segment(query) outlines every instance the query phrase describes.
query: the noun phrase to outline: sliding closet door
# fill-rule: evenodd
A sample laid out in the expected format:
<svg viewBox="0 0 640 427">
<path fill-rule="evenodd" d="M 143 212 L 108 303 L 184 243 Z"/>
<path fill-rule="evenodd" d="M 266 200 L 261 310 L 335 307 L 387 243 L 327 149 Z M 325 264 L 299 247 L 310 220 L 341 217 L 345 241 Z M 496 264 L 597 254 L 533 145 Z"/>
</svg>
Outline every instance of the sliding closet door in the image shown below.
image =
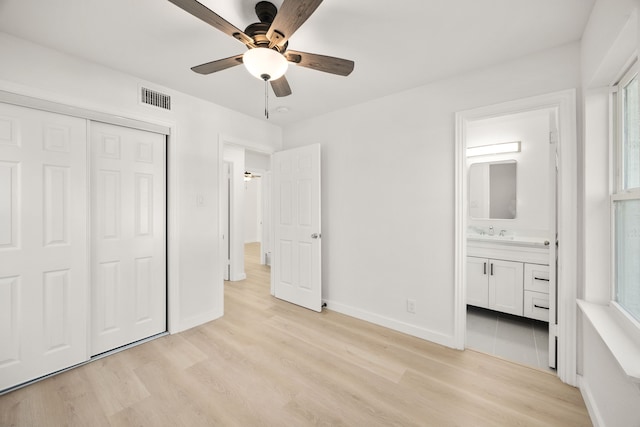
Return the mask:
<svg viewBox="0 0 640 427">
<path fill-rule="evenodd" d="M 95 355 L 162 332 L 166 330 L 166 280 L 165 139 L 164 135 L 99 123 L 91 123 L 91 167 L 92 253 L 91 354 Z"/>
<path fill-rule="evenodd" d="M 86 303 L 88 283 L 87 228 L 86 120 L 0 103 L 0 390 L 5 389 L 81 362 L 87 359 Z"/>
</svg>

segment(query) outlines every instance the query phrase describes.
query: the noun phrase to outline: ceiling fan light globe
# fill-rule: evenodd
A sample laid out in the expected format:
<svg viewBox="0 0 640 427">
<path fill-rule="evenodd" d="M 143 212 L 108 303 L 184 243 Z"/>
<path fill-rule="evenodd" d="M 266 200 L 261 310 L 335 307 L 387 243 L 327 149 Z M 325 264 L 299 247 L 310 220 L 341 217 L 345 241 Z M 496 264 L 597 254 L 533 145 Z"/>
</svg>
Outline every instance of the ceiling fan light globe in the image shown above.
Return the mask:
<svg viewBox="0 0 640 427">
<path fill-rule="evenodd" d="M 287 70 L 288 66 L 288 62 L 283 55 L 276 51 L 268 48 L 260 47 L 256 48 L 250 49 L 243 54 L 243 63 L 251 75 L 261 80 L 276 80 L 283 76 Z"/>
</svg>

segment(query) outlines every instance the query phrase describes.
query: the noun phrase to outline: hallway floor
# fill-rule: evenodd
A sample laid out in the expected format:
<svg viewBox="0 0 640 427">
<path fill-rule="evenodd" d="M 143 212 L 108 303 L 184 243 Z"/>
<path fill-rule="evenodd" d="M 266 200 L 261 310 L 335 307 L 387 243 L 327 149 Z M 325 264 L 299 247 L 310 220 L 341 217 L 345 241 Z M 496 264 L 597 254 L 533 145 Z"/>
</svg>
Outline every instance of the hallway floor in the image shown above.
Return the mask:
<svg viewBox="0 0 640 427">
<path fill-rule="evenodd" d="M 497 312 L 472 306 L 467 306 L 467 328 L 466 347 L 475 350 L 528 366 L 535 367 L 547 371 L 556 372 L 548 366 L 548 323 L 527 318 Z"/>
</svg>

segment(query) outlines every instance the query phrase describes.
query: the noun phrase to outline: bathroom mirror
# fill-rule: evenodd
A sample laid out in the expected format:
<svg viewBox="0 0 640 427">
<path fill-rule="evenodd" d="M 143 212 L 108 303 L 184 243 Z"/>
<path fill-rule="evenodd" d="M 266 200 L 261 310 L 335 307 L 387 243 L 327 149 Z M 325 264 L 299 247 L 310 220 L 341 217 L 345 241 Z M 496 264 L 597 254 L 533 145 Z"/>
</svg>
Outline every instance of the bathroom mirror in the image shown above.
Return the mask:
<svg viewBox="0 0 640 427">
<path fill-rule="evenodd" d="M 512 219 L 516 218 L 517 194 L 517 162 L 512 159 L 507 161 L 476 163 L 470 165 L 469 172 L 469 214 L 472 219 Z"/>
</svg>

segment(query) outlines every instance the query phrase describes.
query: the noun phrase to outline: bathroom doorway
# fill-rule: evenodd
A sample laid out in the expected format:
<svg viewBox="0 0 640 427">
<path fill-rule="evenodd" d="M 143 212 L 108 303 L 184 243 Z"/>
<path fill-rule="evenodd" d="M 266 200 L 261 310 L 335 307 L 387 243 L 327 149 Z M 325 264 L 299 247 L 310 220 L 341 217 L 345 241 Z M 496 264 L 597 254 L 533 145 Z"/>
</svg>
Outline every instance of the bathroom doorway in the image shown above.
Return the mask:
<svg viewBox="0 0 640 427">
<path fill-rule="evenodd" d="M 467 260 L 467 292 L 466 347 L 526 365 L 545 370 L 556 369 L 555 348 L 550 349 L 549 322 L 555 320 L 555 313 L 551 313 L 550 300 L 556 298 L 549 270 L 555 268 L 555 255 L 550 242 L 555 240 L 555 178 L 551 152 L 555 161 L 555 145 L 549 141 L 555 124 L 555 109 L 544 108 L 477 120 L 468 124 L 466 137 L 468 177 Z"/>
<path fill-rule="evenodd" d="M 499 347 L 504 347 L 504 353 L 497 356 L 534 366 L 547 362 L 539 354 L 544 351 L 544 336 L 539 333 L 548 325 L 549 365 L 557 358 L 557 374 L 563 382 L 576 385 L 576 311 L 576 185 L 576 140 L 575 91 L 569 90 L 456 113 L 456 345 L 461 348 L 485 347 L 478 350 L 493 353 Z M 516 323 L 524 323 L 536 352 L 524 360 L 515 358 L 514 351 L 522 352 L 522 337 L 516 331 Z M 491 187 L 491 177 L 498 177 L 504 185 L 505 164 L 514 164 L 516 185 Z M 509 195 L 509 202 L 498 210 L 483 205 L 499 202 L 491 198 L 491 193 Z M 489 186 L 489 194 L 471 195 L 472 187 Z M 479 343 L 474 326 L 488 339 Z M 509 337 L 519 339 L 516 346 L 509 346 Z M 523 127 L 532 129 L 521 136 L 516 133 Z M 538 159 L 538 166 L 532 166 L 529 154 Z M 467 148 L 482 147 L 477 149 L 467 157 Z M 471 164 L 483 164 L 477 170 L 471 171 Z"/>
</svg>

